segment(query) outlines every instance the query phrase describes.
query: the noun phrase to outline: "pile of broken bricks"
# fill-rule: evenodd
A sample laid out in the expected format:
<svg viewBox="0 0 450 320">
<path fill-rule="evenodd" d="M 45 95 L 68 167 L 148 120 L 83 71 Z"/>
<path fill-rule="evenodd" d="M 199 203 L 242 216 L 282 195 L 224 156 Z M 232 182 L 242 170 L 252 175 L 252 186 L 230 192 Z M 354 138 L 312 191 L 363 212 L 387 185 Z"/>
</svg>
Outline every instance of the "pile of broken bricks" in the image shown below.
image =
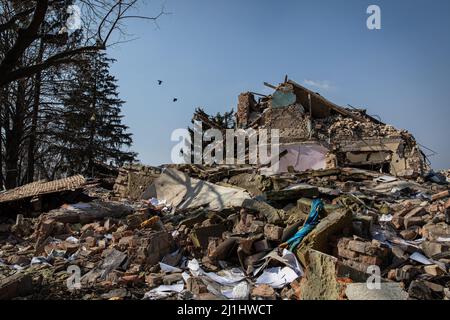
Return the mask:
<svg viewBox="0 0 450 320">
<path fill-rule="evenodd" d="M 305 299 L 450 299 L 450 197 L 448 184 L 439 184 L 428 181 L 403 180 L 364 170 L 345 168 L 261 176 L 256 168 L 227 166 L 211 168 L 172 165 L 164 168 L 143 169 L 152 174 L 127 185 L 126 169 L 121 169 L 119 194 L 101 188 L 85 187 L 83 191 L 92 200 L 68 203 L 47 212 L 24 213 L 12 216 L 3 213 L 0 222 L 0 299 L 224 299 L 240 300 Z M 319 216 L 319 221 L 292 251 L 283 246 L 305 223 L 310 215 L 313 199 L 321 199 L 324 205 Z M 374 289 L 367 285 L 375 275 L 380 285 Z M 210 180 L 206 172 L 214 172 Z M 140 175 L 133 166 L 133 175 Z M 122 197 L 128 193 L 134 197 Z"/>
</svg>

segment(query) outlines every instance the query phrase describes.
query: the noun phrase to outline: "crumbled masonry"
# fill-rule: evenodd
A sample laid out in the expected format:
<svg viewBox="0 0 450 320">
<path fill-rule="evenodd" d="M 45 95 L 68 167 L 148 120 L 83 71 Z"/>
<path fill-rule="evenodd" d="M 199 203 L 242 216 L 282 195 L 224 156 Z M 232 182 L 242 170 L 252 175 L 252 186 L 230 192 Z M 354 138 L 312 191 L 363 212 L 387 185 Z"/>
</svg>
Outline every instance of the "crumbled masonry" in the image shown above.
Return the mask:
<svg viewBox="0 0 450 320">
<path fill-rule="evenodd" d="M 250 92 L 239 95 L 236 119 L 237 128 L 277 128 L 281 130 L 282 149 L 287 150 L 277 173 L 260 165 L 164 165 L 159 167 L 131 164 L 119 169 L 114 187 L 110 190 L 103 187 L 102 181 L 77 176 L 51 182 L 36 182 L 0 194 L 0 299 L 88 299 L 111 300 L 149 299 L 186 300 L 275 300 L 335 300 L 450 300 L 450 204 L 449 171 L 432 172 L 411 134 L 396 129 L 368 115 L 366 111 L 339 107 L 319 95 L 288 79 L 276 88 L 272 95 L 258 99 Z M 308 216 L 314 216 L 314 223 L 308 224 L 308 230 L 290 250 L 286 244 L 305 226 Z M 366 283 L 376 273 L 380 288 L 372 291 Z M 200 116 L 211 126 L 217 125 L 203 112 Z"/>
</svg>

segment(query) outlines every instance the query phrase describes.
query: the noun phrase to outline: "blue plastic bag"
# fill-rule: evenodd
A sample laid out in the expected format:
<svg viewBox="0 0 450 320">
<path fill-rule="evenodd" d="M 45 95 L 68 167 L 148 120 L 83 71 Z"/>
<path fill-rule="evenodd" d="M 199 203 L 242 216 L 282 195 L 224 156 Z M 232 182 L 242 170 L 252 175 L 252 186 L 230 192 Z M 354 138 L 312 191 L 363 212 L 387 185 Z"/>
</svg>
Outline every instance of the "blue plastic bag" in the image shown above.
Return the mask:
<svg viewBox="0 0 450 320">
<path fill-rule="evenodd" d="M 322 209 L 323 211 L 324 205 L 322 199 L 314 199 L 312 203 L 310 212 L 306 221 L 303 227 L 292 237 L 287 241 L 288 246 L 290 251 L 294 251 L 297 246 L 299 245 L 306 235 L 308 235 L 315 227 L 319 222 L 319 214 Z"/>
</svg>

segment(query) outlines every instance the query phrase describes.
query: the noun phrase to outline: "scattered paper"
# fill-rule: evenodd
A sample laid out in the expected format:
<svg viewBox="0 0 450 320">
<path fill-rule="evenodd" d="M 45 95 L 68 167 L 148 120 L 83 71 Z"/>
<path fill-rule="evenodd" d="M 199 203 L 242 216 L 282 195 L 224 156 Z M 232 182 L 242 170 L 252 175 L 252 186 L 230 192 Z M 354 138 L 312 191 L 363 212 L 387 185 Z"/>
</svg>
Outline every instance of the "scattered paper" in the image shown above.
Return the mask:
<svg viewBox="0 0 450 320">
<path fill-rule="evenodd" d="M 14 269 L 20 271 L 24 269 L 25 268 L 19 265 L 16 264 L 11 267 Z"/>
<path fill-rule="evenodd" d="M 159 200 L 155 198 L 150 198 L 149 201 L 149 203 L 155 207 L 162 206 L 166 206 L 167 204 L 166 200 Z"/>
<path fill-rule="evenodd" d="M 237 285 L 231 288 L 223 288 L 221 291 L 222 295 L 229 299 L 238 300 L 247 300 L 249 296 L 250 292 L 250 288 L 249 284 L 245 281 L 242 281 Z"/>
<path fill-rule="evenodd" d="M 165 298 L 173 294 L 174 293 L 181 293 L 184 289 L 184 284 L 182 283 L 177 283 L 179 284 L 169 285 L 162 285 L 158 287 L 151 290 L 144 295 L 144 299 L 158 299 Z"/>
<path fill-rule="evenodd" d="M 180 283 L 176 283 L 178 284 L 170 285 L 162 285 L 156 288 L 151 290 L 151 292 L 179 292 L 183 291 L 184 288 L 184 284 Z"/>
<path fill-rule="evenodd" d="M 183 279 L 187 284 L 187 280 L 192 277 L 186 272 L 183 272 L 182 275 Z"/>
<path fill-rule="evenodd" d="M 171 266 L 162 262 L 159 262 L 160 267 L 161 271 L 169 273 L 181 273 L 182 271 L 182 270 L 176 267 Z"/>
<path fill-rule="evenodd" d="M 383 214 L 379 219 L 380 222 L 388 222 L 392 221 L 393 217 L 393 215 L 389 214 Z"/>
<path fill-rule="evenodd" d="M 241 281 L 246 278 L 245 274 L 239 269 L 238 268 L 234 268 L 230 270 L 223 270 L 218 273 L 209 272 L 203 274 L 212 280 L 220 284 L 225 285 L 229 285 L 234 284 Z"/>
<path fill-rule="evenodd" d="M 264 271 L 261 276 L 256 279 L 256 284 L 266 284 L 272 287 L 277 289 L 282 288 L 288 284 L 300 277 L 294 270 L 289 267 L 275 267 L 273 268 L 269 268 Z"/>
<path fill-rule="evenodd" d="M 47 258 L 43 257 L 33 257 L 30 263 L 30 265 L 41 264 L 49 265 L 50 267 L 50 265 L 47 260 Z"/>
<path fill-rule="evenodd" d="M 192 259 L 191 261 L 190 259 L 187 265 L 187 266 L 193 276 L 199 276 L 202 272 L 203 270 L 201 269 L 199 264 L 197 260 L 196 259 Z"/>
<path fill-rule="evenodd" d="M 253 275 L 255 276 L 259 274 L 262 270 L 266 268 L 271 260 L 276 260 L 292 269 L 296 272 L 298 276 L 303 276 L 303 270 L 294 253 L 286 249 L 283 250 L 281 258 L 278 253 L 278 252 L 277 248 L 268 254 L 264 257 L 261 259 L 266 261 L 258 268 L 254 271 Z"/>
<path fill-rule="evenodd" d="M 70 243 L 77 244 L 79 243 L 79 240 L 76 238 L 72 236 L 69 236 L 65 241 Z"/>
<path fill-rule="evenodd" d="M 172 236 L 173 238 L 177 238 L 180 234 L 181 233 L 177 230 L 176 230 L 172 232 Z"/>
<path fill-rule="evenodd" d="M 202 275 L 207 277 L 217 283 L 224 285 L 229 285 L 234 284 L 241 281 L 246 278 L 246 277 L 243 271 L 237 268 L 235 268 L 228 270 L 222 270 L 217 273 L 209 272 L 205 272 L 200 266 L 196 259 L 193 259 L 188 262 L 188 267 L 192 275 L 197 277 Z"/>
</svg>

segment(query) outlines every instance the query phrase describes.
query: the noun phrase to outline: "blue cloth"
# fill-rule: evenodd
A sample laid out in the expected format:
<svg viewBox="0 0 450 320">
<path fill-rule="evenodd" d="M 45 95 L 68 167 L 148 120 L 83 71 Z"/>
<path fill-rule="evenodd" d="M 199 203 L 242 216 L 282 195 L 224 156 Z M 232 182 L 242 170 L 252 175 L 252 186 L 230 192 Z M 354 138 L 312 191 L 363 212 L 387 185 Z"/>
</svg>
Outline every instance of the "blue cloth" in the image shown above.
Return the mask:
<svg viewBox="0 0 450 320">
<path fill-rule="evenodd" d="M 324 205 L 321 199 L 314 199 L 312 203 L 310 212 L 306 221 L 302 228 L 293 236 L 287 242 L 290 251 L 294 251 L 297 246 L 299 245 L 306 235 L 308 235 L 315 227 L 319 222 L 319 215 L 320 211 L 324 209 Z"/>
</svg>

